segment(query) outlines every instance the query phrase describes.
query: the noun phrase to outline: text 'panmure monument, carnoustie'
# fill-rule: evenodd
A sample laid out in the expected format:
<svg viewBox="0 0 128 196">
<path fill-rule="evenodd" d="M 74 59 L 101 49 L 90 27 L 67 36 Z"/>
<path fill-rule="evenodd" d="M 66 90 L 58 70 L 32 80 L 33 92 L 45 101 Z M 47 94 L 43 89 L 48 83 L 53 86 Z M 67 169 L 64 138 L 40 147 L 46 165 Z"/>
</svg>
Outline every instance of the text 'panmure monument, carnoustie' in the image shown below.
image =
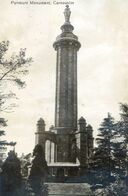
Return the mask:
<svg viewBox="0 0 128 196">
<path fill-rule="evenodd" d="M 93 145 L 93 131 L 91 126 L 86 124 L 86 120 L 82 117 L 78 120 L 77 113 L 77 106 L 78 108 L 77 99 L 77 53 L 81 46 L 77 36 L 73 33 L 74 27 L 71 25 L 70 20 L 71 11 L 67 4 L 64 12 L 65 22 L 61 27 L 62 33 L 58 36 L 53 44 L 53 46 L 57 54 L 56 65 L 56 86 L 55 109 L 55 125 L 48 130 L 50 131 L 45 131 L 45 121 L 41 118 L 37 123 L 36 140 L 36 144 L 41 144 L 45 150 L 45 154 L 48 164 L 51 169 L 51 175 L 56 175 L 60 169 L 63 174 L 69 176 L 72 172 L 72 168 L 75 169 L 77 174 L 80 172 L 81 168 L 87 168 L 89 162 L 92 155 Z"/>
</svg>

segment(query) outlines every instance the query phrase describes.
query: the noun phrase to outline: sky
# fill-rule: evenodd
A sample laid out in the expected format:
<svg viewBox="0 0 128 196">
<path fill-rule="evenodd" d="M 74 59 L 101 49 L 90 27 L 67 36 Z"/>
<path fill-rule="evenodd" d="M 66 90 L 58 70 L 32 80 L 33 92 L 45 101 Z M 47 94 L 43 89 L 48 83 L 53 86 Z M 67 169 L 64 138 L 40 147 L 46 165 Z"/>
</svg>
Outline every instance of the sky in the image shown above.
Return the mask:
<svg viewBox="0 0 128 196">
<path fill-rule="evenodd" d="M 81 44 L 81 47 L 78 53 L 78 117 L 83 116 L 89 124 L 93 126 L 95 136 L 102 120 L 106 117 L 109 111 L 117 121 L 119 118 L 119 102 L 126 103 L 128 100 L 128 92 L 127 94 L 128 85 L 128 24 L 127 20 L 128 16 L 128 0 L 73 0 L 74 4 L 70 6 L 71 12 L 71 23 L 74 27 L 74 34 L 77 35 Z M 29 68 L 29 74 L 24 78 L 27 85 L 25 89 L 18 89 L 15 87 L 9 85 L 7 89 L 14 91 L 19 99 L 13 101 L 18 104 L 18 107 L 13 108 L 13 112 L 7 113 L 3 113 L 2 116 L 8 119 L 8 126 L 6 129 L 6 138 L 10 141 L 17 141 L 16 150 L 19 154 L 32 152 L 35 143 L 36 121 L 41 117 L 46 121 L 46 130 L 48 130 L 51 125 L 54 125 L 55 93 L 56 63 L 56 52 L 53 48 L 53 43 L 57 37 L 61 32 L 60 28 L 64 21 L 63 10 L 64 12 L 65 5 L 54 5 L 52 0 L 50 0 L 51 5 L 18 5 L 11 4 L 11 0 L 5 0 L 0 2 L 0 22 L 1 26 L 0 31 L 0 41 L 6 40 L 10 41 L 9 53 L 18 52 L 20 48 L 27 48 L 27 56 L 33 57 L 33 62 Z M 19 1 L 23 2 L 23 0 L 15 0 L 15 3 Z M 34 0 L 39 2 L 40 0 Z"/>
</svg>

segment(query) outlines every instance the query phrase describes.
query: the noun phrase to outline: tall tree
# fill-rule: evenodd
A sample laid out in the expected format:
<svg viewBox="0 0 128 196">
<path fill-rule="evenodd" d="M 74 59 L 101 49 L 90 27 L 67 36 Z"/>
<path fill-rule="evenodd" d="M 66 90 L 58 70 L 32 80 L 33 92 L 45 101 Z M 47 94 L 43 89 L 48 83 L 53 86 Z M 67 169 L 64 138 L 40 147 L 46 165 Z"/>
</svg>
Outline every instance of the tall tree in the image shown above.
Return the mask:
<svg viewBox="0 0 128 196">
<path fill-rule="evenodd" d="M 94 151 L 93 161 L 94 177 L 94 181 L 96 181 L 98 183 L 104 185 L 102 186 L 107 186 L 108 184 L 114 180 L 114 179 L 111 174 L 111 172 L 113 168 L 113 164 L 112 147 L 112 141 L 114 137 L 115 131 L 115 122 L 113 117 L 108 113 L 108 117 L 104 118 L 100 126 L 99 131 L 99 132 L 96 139 L 97 145 L 97 146 Z"/>
<path fill-rule="evenodd" d="M 47 163 L 45 159 L 45 154 L 42 146 L 38 144 L 37 144 L 34 149 L 33 152 L 34 160 L 33 158 L 32 165 L 29 177 L 29 181 L 32 189 L 34 191 L 35 195 L 43 195 L 41 194 L 44 181 L 46 176 L 47 176 L 48 170 Z"/>
<path fill-rule="evenodd" d="M 126 171 L 126 176 L 128 176 L 128 104 L 125 104 L 121 103 L 120 106 L 120 112 L 121 110 L 120 114 L 121 118 L 119 122 L 118 123 L 118 129 L 120 136 L 122 136 L 123 143 L 122 141 L 122 147 L 124 150 L 124 157 L 125 155 L 124 163 Z"/>
<path fill-rule="evenodd" d="M 10 89 L 10 85 L 13 84 L 15 84 L 22 88 L 25 86 L 25 82 L 23 80 L 23 76 L 27 74 L 28 72 L 28 67 L 32 61 L 32 58 L 27 58 L 26 55 L 26 49 L 19 49 L 21 50 L 17 53 L 19 54 L 13 54 L 10 56 L 8 52 L 9 50 L 9 41 L 4 41 L 0 42 L 0 113 L 2 116 L 2 112 L 4 112 L 10 110 L 14 105 L 15 104 L 8 105 L 7 102 L 10 98 L 12 98 L 16 97 L 16 95 L 8 89 Z M 7 121 L 1 116 L 0 119 L 0 136 L 5 135 L 5 133 L 2 128 L 3 127 L 7 126 Z M 0 140 L 0 148 L 3 148 L 3 146 L 8 145 L 14 145 L 16 144 L 12 142 L 10 143 L 7 142 L 2 140 L 1 142 Z"/>
<path fill-rule="evenodd" d="M 109 173 L 111 174 L 111 167 L 112 153 L 111 155 L 112 151 L 111 152 L 112 148 L 112 145 L 111 147 L 113 136 L 114 138 L 115 130 L 115 124 L 114 119 L 108 112 L 108 114 L 107 118 L 104 118 L 103 121 L 100 126 L 99 131 L 98 137 L 96 139 L 98 146 L 98 150 L 102 155 L 102 157 L 103 161 L 102 159 L 103 166 L 108 168 Z"/>
<path fill-rule="evenodd" d="M 20 161 L 17 157 L 16 153 L 14 151 L 10 151 L 8 154 L 8 156 L 4 163 L 3 162 L 2 169 L 1 177 L 2 189 L 2 195 L 18 195 L 20 194 L 15 194 L 15 191 L 16 193 L 18 188 L 18 191 L 21 187 L 22 180 L 21 171 L 21 166 Z"/>
<path fill-rule="evenodd" d="M 9 41 L 4 41 L 0 43 L 0 112 L 8 108 L 4 105 L 6 101 L 7 100 L 12 97 L 16 97 L 14 93 L 9 91 L 8 94 L 5 90 L 5 87 L 8 87 L 11 83 L 14 84 L 15 84 L 22 88 L 23 87 L 25 86 L 25 81 L 23 81 L 22 76 L 27 74 L 28 72 L 28 67 L 32 61 L 32 58 L 27 58 L 26 55 L 26 49 L 19 49 L 21 50 L 17 53 L 19 54 L 13 54 L 9 57 L 8 53 L 7 53 L 9 49 Z"/>
</svg>

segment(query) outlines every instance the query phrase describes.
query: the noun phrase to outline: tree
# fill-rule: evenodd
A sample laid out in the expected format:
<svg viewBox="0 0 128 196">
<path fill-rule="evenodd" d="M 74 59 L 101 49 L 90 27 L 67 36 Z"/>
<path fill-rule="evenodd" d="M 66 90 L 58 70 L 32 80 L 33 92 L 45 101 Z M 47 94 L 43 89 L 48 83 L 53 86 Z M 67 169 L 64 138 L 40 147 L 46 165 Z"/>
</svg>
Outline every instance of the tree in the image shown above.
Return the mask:
<svg viewBox="0 0 128 196">
<path fill-rule="evenodd" d="M 3 194 L 1 195 L 17 195 L 17 189 L 18 191 L 21 187 L 22 181 L 21 170 L 20 161 L 17 157 L 16 153 L 14 151 L 10 151 L 8 154 L 8 156 L 4 163 L 3 163 L 2 167 L 2 171 L 1 175 L 2 179 L 1 182 L 2 180 L 2 192 Z"/>
<path fill-rule="evenodd" d="M 102 154 L 102 159 L 103 167 L 106 167 L 108 169 L 110 176 L 111 174 L 111 170 L 112 154 L 112 139 L 114 138 L 115 132 L 115 124 L 114 119 L 108 112 L 108 117 L 106 118 L 104 118 L 103 122 L 102 122 L 100 127 L 99 129 L 99 133 L 97 138 L 96 139 L 98 146 L 98 147 L 97 151 Z"/>
<path fill-rule="evenodd" d="M 120 109 L 121 113 L 120 114 L 121 118 L 119 122 L 118 123 L 118 131 L 121 138 L 122 136 L 122 148 L 124 152 L 124 163 L 126 174 L 127 177 L 128 175 L 128 104 L 125 104 L 121 103 L 120 105 Z"/>
<path fill-rule="evenodd" d="M 0 149 L 4 149 L 5 147 L 3 146 L 6 146 L 10 145 L 11 146 L 15 146 L 16 144 L 16 142 L 8 142 L 4 140 L 0 140 Z M 0 118 L 0 127 L 3 126 L 3 127 L 7 126 L 7 124 L 4 118 Z M 0 136 L 4 136 L 5 135 L 5 131 L 4 130 L 0 130 Z"/>
<path fill-rule="evenodd" d="M 93 180 L 91 180 L 92 188 L 96 190 L 97 188 L 93 185 L 96 184 L 102 184 L 105 189 L 106 194 L 102 192 L 101 195 L 109 195 L 112 193 L 116 195 L 116 191 L 120 193 L 120 195 L 123 190 L 122 194 L 127 195 L 128 177 L 128 104 L 120 104 L 120 114 L 121 118 L 120 121 L 119 121 L 115 123 L 114 119 L 109 113 L 107 118 L 103 119 L 103 121 L 99 129 L 99 133 L 97 138 L 96 139 L 98 146 L 94 149 L 93 162 L 92 167 L 90 172 L 91 174 L 91 179 L 93 175 Z"/>
<path fill-rule="evenodd" d="M 0 42 L 0 113 L 10 110 L 16 104 L 7 104 L 7 100 L 8 100 L 11 98 L 16 98 L 16 95 L 12 92 L 5 89 L 9 89 L 10 85 L 11 84 L 15 84 L 22 88 L 25 86 L 25 82 L 22 80 L 22 76 L 27 74 L 28 72 L 28 67 L 32 61 L 32 58 L 27 58 L 26 55 L 26 49 L 20 49 L 19 53 L 17 54 L 12 54 L 10 57 L 8 53 L 7 53 L 9 49 L 9 41 L 4 41 Z M 6 145 L 10 145 L 14 146 L 16 144 L 12 142 L 8 143 L 7 141 L 0 141 L 0 149 L 5 147 L 2 147 Z M 3 118 L 1 116 L 0 121 L 0 127 L 4 127 L 7 126 L 7 121 Z M 5 133 L 1 128 L 0 131 L 0 136 L 5 135 Z"/>
<path fill-rule="evenodd" d="M 7 105 L 5 108 L 5 102 L 10 98 L 15 97 L 15 95 L 13 92 L 9 92 L 7 93 L 4 88 L 5 86 L 7 87 L 10 83 L 15 84 L 22 88 L 23 87 L 25 86 L 25 81 L 22 80 L 22 76 L 27 74 L 28 72 L 28 67 L 32 61 L 32 58 L 27 58 L 26 55 L 26 49 L 20 49 L 19 53 L 17 54 L 13 54 L 9 57 L 8 58 L 7 52 L 9 49 L 9 41 L 4 41 L 0 43 L 0 111 L 3 111 L 8 109 Z"/>
<path fill-rule="evenodd" d="M 32 189 L 34 191 L 35 195 L 41 195 L 42 187 L 43 184 L 46 176 L 48 172 L 48 169 L 47 164 L 45 159 L 45 155 L 43 149 L 41 145 L 37 144 L 34 149 L 33 154 L 34 158 L 32 162 L 32 165 L 29 177 L 29 181 Z"/>
<path fill-rule="evenodd" d="M 0 82 L 5 81 L 9 81 L 14 82 L 23 87 L 24 83 L 19 77 L 19 75 L 28 73 L 28 69 L 27 68 L 28 64 L 32 61 L 32 58 L 26 58 L 26 49 L 20 49 L 18 56 L 13 54 L 9 59 L 6 58 L 5 60 L 5 55 L 8 50 L 9 44 L 8 40 L 7 42 L 4 41 L 0 43 L 0 68 L 1 66 L 0 75 Z"/>
<path fill-rule="evenodd" d="M 113 173 L 115 174 L 116 178 L 122 178 L 124 176 L 125 166 L 124 164 L 126 156 L 126 150 L 125 150 L 123 141 L 119 141 L 119 136 L 117 136 L 117 139 L 115 143 L 114 141 L 112 145 L 113 149 L 112 148 L 113 152 L 113 156 L 114 164 L 114 169 Z"/>
<path fill-rule="evenodd" d="M 94 185 L 95 183 L 95 182 L 104 186 L 107 186 L 110 182 L 114 181 L 114 177 L 112 177 L 111 173 L 114 167 L 113 164 L 114 164 L 113 162 L 112 141 L 114 137 L 115 133 L 115 124 L 114 119 L 108 112 L 108 116 L 105 118 L 103 120 L 100 126 L 99 131 L 99 132 L 96 139 L 97 145 L 97 146 L 94 150 L 92 170 L 91 172 L 93 176 L 94 174 L 93 180 Z"/>
<path fill-rule="evenodd" d="M 16 144 L 16 142 L 9 142 L 5 140 L 1 139 L 0 140 L 0 169 L 2 165 L 4 160 L 5 160 L 6 154 L 7 146 L 13 146 L 13 148 Z M 3 127 L 7 126 L 7 124 L 4 118 L 0 118 L 0 128 Z M 0 138 L 2 138 L 2 136 L 5 136 L 5 131 L 0 129 Z"/>
<path fill-rule="evenodd" d="M 128 143 L 128 104 L 122 104 L 121 102 L 120 107 L 120 112 L 121 110 L 120 117 L 121 115 L 120 126 L 121 124 L 120 128 L 123 128 L 118 131 L 121 131 L 121 135 L 125 136 L 124 137 L 124 140 L 126 147 Z"/>
</svg>

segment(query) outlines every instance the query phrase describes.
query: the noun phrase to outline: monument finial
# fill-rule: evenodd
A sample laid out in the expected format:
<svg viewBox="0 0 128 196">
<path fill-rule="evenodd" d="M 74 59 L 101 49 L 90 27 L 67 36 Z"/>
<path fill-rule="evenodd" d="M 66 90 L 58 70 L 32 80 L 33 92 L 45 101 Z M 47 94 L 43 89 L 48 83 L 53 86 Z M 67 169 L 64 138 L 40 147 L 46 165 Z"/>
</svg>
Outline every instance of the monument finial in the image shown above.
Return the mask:
<svg viewBox="0 0 128 196">
<path fill-rule="evenodd" d="M 67 23 L 71 22 L 70 21 L 70 17 L 71 13 L 69 6 L 70 5 L 66 5 L 66 7 L 64 11 L 65 21 Z"/>
</svg>

